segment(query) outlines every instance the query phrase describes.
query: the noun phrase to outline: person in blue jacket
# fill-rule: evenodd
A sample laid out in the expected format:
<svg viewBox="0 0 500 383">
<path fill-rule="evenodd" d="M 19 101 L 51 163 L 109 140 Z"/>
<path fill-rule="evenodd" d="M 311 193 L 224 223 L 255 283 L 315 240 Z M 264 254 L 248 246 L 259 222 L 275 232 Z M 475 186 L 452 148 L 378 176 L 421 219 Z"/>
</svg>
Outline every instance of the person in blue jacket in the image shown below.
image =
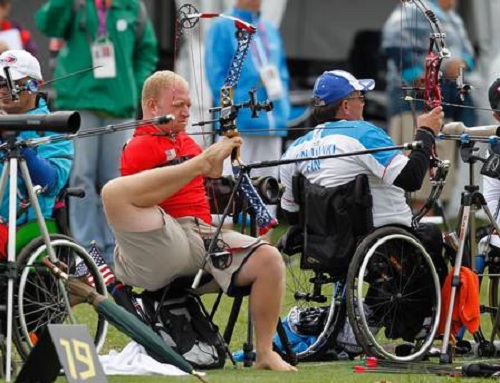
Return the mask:
<svg viewBox="0 0 500 383">
<path fill-rule="evenodd" d="M 31 82 L 41 82 L 43 78 L 38 60 L 28 52 L 24 50 L 8 50 L 0 55 L 0 106 L 3 114 L 23 114 L 42 115 L 50 113 L 46 100 L 37 90 L 36 86 L 30 89 L 27 85 Z M 48 143 L 31 148 L 24 148 L 20 151 L 26 162 L 33 184 L 42 188 L 38 198 L 43 216 L 47 218 L 51 218 L 56 198 L 68 181 L 74 153 L 72 141 L 68 140 Z M 18 204 L 17 215 L 17 224 L 22 225 L 36 218 L 34 210 L 29 204 L 25 207 L 29 200 L 26 185 L 19 172 L 17 183 L 18 188 L 17 199 Z M 53 135 L 57 133 L 46 131 L 27 131 L 15 132 L 2 130 L 0 132 L 0 143 L 5 141 L 8 135 L 16 134 L 16 140 L 34 139 Z M 19 88 L 18 100 L 13 100 L 8 89 L 4 67 L 9 67 L 10 74 L 13 81 Z M 5 191 L 0 210 L 0 216 L 6 223 L 9 218 L 8 210 L 9 198 L 8 190 Z M 0 255 L 4 251 L 3 242 L 6 238 L 0 238 Z M 3 169 L 6 162 L 0 161 L 0 173 Z M 0 157 L 5 157 L 6 152 L 1 152 Z"/>
<path fill-rule="evenodd" d="M 260 12 L 261 0 L 237 0 L 235 6 L 230 14 L 255 26 L 257 30 L 252 38 L 250 47 L 244 60 L 240 79 L 234 90 L 234 102 L 238 104 L 249 100 L 249 93 L 250 89 L 256 89 L 257 101 L 272 100 L 274 107 L 271 112 L 261 112 L 258 118 L 252 118 L 250 109 L 240 109 L 237 119 L 237 128 L 241 135 L 245 137 L 245 143 L 240 150 L 243 162 L 250 163 L 265 160 L 276 160 L 282 155 L 282 138 L 287 135 L 287 122 L 290 112 L 289 85 L 289 76 L 283 44 L 279 31 L 273 24 L 261 18 Z M 231 62 L 237 46 L 234 21 L 226 19 L 218 19 L 212 26 L 206 39 L 205 58 L 206 71 L 215 106 L 220 106 L 220 90 L 228 74 Z M 278 176 L 277 168 L 267 168 L 252 170 L 252 176 Z"/>
</svg>

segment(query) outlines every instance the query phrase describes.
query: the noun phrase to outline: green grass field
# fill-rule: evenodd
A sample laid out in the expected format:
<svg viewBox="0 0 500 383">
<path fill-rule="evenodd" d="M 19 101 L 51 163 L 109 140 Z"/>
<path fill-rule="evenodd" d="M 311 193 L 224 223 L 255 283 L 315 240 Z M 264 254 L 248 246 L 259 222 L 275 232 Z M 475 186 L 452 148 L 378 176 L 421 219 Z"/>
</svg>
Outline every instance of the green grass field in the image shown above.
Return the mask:
<svg viewBox="0 0 500 383">
<path fill-rule="evenodd" d="M 367 373 L 359 374 L 353 372 L 353 366 L 361 363 L 360 359 L 356 361 L 341 361 L 314 363 L 301 363 L 296 367 L 300 370 L 296 373 L 282 373 L 266 371 L 258 371 L 252 368 L 246 368 L 241 365 L 235 367 L 228 361 L 225 368 L 220 370 L 208 371 L 206 377 L 209 382 L 232 383 L 282 382 L 293 383 L 330 382 L 366 383 L 415 382 L 460 381 L 461 378 L 454 377 L 440 376 L 433 374 L 418 374 Z M 170 382 L 188 381 L 193 382 L 198 381 L 193 377 L 136 376 L 108 376 L 108 382 L 133 382 L 137 383 L 150 382 Z M 246 339 L 246 331 L 248 311 L 246 300 L 242 307 L 230 346 L 232 352 L 240 350 Z M 131 340 L 110 326 L 104 348 L 100 353 L 107 354 L 111 349 L 120 350 Z M 232 302 L 232 298 L 224 297 L 215 317 L 215 321 L 223 333 Z M 211 308 L 215 295 L 204 296 L 204 301 L 208 310 Z M 81 306 L 80 310 L 88 312 L 89 317 L 94 315 L 91 306 Z M 491 328 L 490 320 L 485 318 L 484 322 L 487 333 Z M 274 234 L 275 239 L 285 229 L 279 229 Z M 62 382 L 67 380 L 61 376 L 57 381 Z M 472 382 L 484 380 L 468 378 Z M 465 361 L 456 359 L 458 363 Z"/>
</svg>

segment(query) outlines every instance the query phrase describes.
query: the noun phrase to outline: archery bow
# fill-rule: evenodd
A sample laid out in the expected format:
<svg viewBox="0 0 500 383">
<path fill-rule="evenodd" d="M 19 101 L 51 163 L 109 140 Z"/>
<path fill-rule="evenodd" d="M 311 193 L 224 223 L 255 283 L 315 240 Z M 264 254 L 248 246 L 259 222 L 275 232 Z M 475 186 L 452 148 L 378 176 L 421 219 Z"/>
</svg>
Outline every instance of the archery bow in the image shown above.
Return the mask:
<svg viewBox="0 0 500 383">
<path fill-rule="evenodd" d="M 269 111 L 273 108 L 271 101 L 257 102 L 254 90 L 250 90 L 250 101 L 235 106 L 233 95 L 233 89 L 238 83 L 245 58 L 249 49 L 252 37 L 257 30 L 254 26 L 235 17 L 221 13 L 199 13 L 195 7 L 189 4 L 185 4 L 178 11 L 179 34 L 184 29 L 193 28 L 201 18 L 207 18 L 222 17 L 234 21 L 236 31 L 237 46 L 229 66 L 228 74 L 220 90 L 220 107 L 209 109 L 214 113 L 219 113 L 218 121 L 220 125 L 220 134 L 230 138 L 240 136 L 235 122 L 240 108 L 250 108 L 253 117 L 257 117 L 260 110 Z M 279 222 L 272 216 L 255 189 L 247 172 L 243 171 L 241 167 L 242 163 L 240 156 L 239 147 L 232 152 L 231 159 L 234 176 L 240 180 L 235 183 L 248 201 L 248 206 L 255 217 L 259 231 L 259 235 L 263 235 Z"/>
<path fill-rule="evenodd" d="M 441 65 L 443 60 L 451 57 L 450 53 L 446 46 L 445 41 L 446 35 L 441 29 L 438 19 L 432 10 L 428 8 L 424 0 L 402 0 L 402 10 L 407 3 L 414 6 L 414 12 L 420 11 L 429 25 L 431 30 L 429 38 L 429 44 L 424 61 L 424 68 L 423 79 L 418 82 L 423 83 L 423 87 L 411 86 L 413 87 L 403 87 L 403 90 L 419 90 L 423 91 L 423 99 L 406 96 L 405 101 L 423 101 L 424 105 L 424 111 L 428 111 L 432 109 L 443 105 L 441 88 L 440 84 L 441 74 Z M 431 160 L 429 168 L 431 179 L 436 178 L 435 169 L 440 166 L 440 161 L 437 154 L 436 147 L 434 143 L 431 153 Z M 412 107 L 414 118 L 414 128 L 416 129 L 415 107 Z"/>
<path fill-rule="evenodd" d="M 423 0 L 410 0 L 425 16 L 428 21 L 432 31 L 430 38 L 430 43 L 425 62 L 424 93 L 424 102 L 427 109 L 435 108 L 442 105 L 441 92 L 439 83 L 441 62 L 445 58 L 449 58 L 450 54 L 445 45 L 445 34 L 441 31 L 438 20 L 434 13 L 426 6 Z M 440 363 L 451 363 L 452 359 L 451 351 L 449 347 L 452 317 L 454 309 L 455 299 L 455 295 L 458 285 L 461 262 L 461 255 L 459 251 L 455 260 L 455 270 L 453 274 L 452 291 L 451 291 L 449 304 L 445 312 L 445 323 L 442 346 L 440 352 Z M 463 84 L 462 71 L 461 79 L 457 79 L 457 88 L 461 96 L 471 88 Z M 460 247 L 463 251 L 463 242 L 465 239 L 465 228 L 461 227 L 460 239 L 461 243 Z M 434 165 L 440 162 L 435 156 L 435 145 L 432 153 Z"/>
<path fill-rule="evenodd" d="M 428 109 L 432 109 L 441 105 L 442 99 L 441 94 L 441 90 L 439 82 L 440 78 L 440 69 L 443 59 L 451 57 L 449 50 L 445 47 L 445 39 L 446 35 L 441 31 L 439 22 L 433 11 L 426 6 L 423 0 L 411 0 L 415 5 L 425 16 L 428 21 L 432 31 L 430 37 L 428 51 L 425 60 L 424 87 L 424 102 Z"/>
</svg>

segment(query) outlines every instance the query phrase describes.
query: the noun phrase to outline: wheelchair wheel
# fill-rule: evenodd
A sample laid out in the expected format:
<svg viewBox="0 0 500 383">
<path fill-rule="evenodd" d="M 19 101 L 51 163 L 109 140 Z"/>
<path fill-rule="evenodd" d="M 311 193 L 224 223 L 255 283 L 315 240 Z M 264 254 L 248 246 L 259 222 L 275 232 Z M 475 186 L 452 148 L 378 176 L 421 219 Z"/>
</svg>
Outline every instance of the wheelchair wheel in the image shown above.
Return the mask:
<svg viewBox="0 0 500 383">
<path fill-rule="evenodd" d="M 345 292 L 344 283 L 335 280 L 326 273 L 300 269 L 300 253 L 290 257 L 284 255 L 287 272 L 286 292 L 282 312 L 283 321 L 292 333 L 298 334 L 301 339 L 299 347 L 293 347 L 299 361 L 326 360 L 336 359 L 336 337 L 343 327 L 345 322 Z M 354 346 L 353 354 L 360 347 Z"/>
<path fill-rule="evenodd" d="M 18 276 L 15 302 L 14 329 L 13 333 L 16 346 L 22 358 L 26 358 L 37 341 L 42 329 L 48 324 L 83 324 L 87 326 L 98 351 L 104 343 L 108 325 L 104 318 L 96 313 L 88 304 L 70 302 L 69 294 L 61 280 L 55 277 L 41 261 L 42 257 L 46 255 L 46 246 L 42 238 L 38 237 L 30 242 L 21 252 L 18 257 Z M 55 255 L 70 276 L 75 274 L 77 266 L 82 262 L 86 265 L 95 284 L 96 291 L 100 294 L 107 296 L 107 290 L 101 275 L 95 263 L 85 249 L 77 244 L 69 237 L 63 235 L 53 234 L 50 238 Z"/>
<path fill-rule="evenodd" d="M 347 280 L 347 306 L 348 316 L 357 340 L 368 355 L 402 361 L 421 360 L 432 345 L 438 327 L 441 307 L 440 286 L 439 279 L 431 258 L 419 241 L 407 231 L 398 227 L 384 227 L 376 230 L 364 238 L 358 247 L 349 268 Z"/>
</svg>

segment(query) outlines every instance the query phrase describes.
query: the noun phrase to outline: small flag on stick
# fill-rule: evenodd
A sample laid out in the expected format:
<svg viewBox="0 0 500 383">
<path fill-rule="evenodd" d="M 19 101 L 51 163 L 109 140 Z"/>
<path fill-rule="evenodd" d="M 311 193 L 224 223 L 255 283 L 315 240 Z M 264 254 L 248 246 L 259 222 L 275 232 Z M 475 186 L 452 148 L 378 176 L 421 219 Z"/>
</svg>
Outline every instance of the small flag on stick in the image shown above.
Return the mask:
<svg viewBox="0 0 500 383">
<path fill-rule="evenodd" d="M 89 254 L 96 264 L 101 274 L 105 284 L 107 286 L 116 281 L 116 277 L 110 267 L 108 266 L 100 252 L 95 242 L 93 242 L 89 251 Z M 93 287 L 95 287 L 95 281 L 86 264 L 82 261 L 76 266 L 75 273 L 75 277 L 81 277 L 85 276 L 89 284 Z"/>
</svg>

